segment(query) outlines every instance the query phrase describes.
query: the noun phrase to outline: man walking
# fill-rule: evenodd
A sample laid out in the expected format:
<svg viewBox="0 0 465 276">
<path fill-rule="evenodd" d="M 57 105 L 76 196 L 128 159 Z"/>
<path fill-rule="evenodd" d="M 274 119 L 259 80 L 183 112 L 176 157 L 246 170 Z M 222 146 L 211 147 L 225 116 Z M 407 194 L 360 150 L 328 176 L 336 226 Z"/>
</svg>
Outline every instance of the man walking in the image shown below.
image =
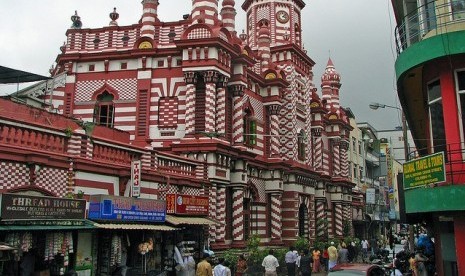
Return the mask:
<svg viewBox="0 0 465 276">
<path fill-rule="evenodd" d="M 311 265 L 313 261 L 312 257 L 309 255 L 309 251 L 308 249 L 304 249 L 304 255 L 301 257 L 300 262 L 300 271 L 302 276 L 311 276 L 312 269 Z"/>
<path fill-rule="evenodd" d="M 265 276 L 277 276 L 277 272 L 276 270 L 278 266 L 279 268 L 279 263 L 276 257 L 272 254 L 274 254 L 273 248 L 269 250 L 269 255 L 268 255 L 263 259 L 262 264 L 262 265 L 265 269 Z"/>
<path fill-rule="evenodd" d="M 293 246 L 291 246 L 285 256 L 285 260 L 287 268 L 288 276 L 295 276 L 296 266 L 296 261 L 298 256 Z"/>
<path fill-rule="evenodd" d="M 210 258 L 209 254 L 204 253 L 202 261 L 198 263 L 196 272 L 196 276 L 213 276 L 212 268 L 209 262 Z"/>
</svg>

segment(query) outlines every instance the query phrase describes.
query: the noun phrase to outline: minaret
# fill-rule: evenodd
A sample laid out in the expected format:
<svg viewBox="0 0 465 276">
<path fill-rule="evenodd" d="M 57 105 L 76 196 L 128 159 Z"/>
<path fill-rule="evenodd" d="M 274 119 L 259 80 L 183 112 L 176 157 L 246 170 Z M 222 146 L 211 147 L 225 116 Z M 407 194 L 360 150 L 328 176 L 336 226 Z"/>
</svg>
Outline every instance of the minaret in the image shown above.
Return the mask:
<svg viewBox="0 0 465 276">
<path fill-rule="evenodd" d="M 339 110 L 339 90 L 341 86 L 340 80 L 341 80 L 339 73 L 335 69 L 334 65 L 330 57 L 325 70 L 325 72 L 321 78 L 322 100 L 326 102 L 325 108 L 329 108 L 333 107 L 337 110 Z"/>
<path fill-rule="evenodd" d="M 155 27 L 154 23 L 158 21 L 157 14 L 157 9 L 159 4 L 158 0 L 144 0 L 142 1 L 143 9 L 143 13 L 141 21 L 142 21 L 141 36 L 146 37 L 153 39 L 155 34 Z"/>
<path fill-rule="evenodd" d="M 221 13 L 221 17 L 223 24 L 223 25 L 228 31 L 233 32 L 235 31 L 235 17 L 236 15 L 235 4 L 234 0 L 223 0 L 222 5 Z"/>
<path fill-rule="evenodd" d="M 269 64 L 271 60 L 271 52 L 270 48 L 271 40 L 270 33 L 269 24 L 267 20 L 263 20 L 259 22 L 260 28 L 258 32 L 258 46 L 259 54 L 262 60 L 261 63 L 261 71 L 263 72 L 269 69 Z"/>
<path fill-rule="evenodd" d="M 192 11 L 191 15 L 192 21 L 194 24 L 199 23 L 205 23 L 210 25 L 214 25 L 218 20 L 218 0 L 192 0 Z"/>
</svg>

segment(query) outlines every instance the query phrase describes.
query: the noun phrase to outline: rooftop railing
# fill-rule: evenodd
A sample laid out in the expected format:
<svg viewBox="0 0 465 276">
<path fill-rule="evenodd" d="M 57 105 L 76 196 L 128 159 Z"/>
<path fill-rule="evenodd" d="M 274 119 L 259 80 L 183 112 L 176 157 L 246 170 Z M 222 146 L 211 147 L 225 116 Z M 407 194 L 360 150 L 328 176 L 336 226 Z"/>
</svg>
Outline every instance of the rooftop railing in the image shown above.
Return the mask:
<svg viewBox="0 0 465 276">
<path fill-rule="evenodd" d="M 401 22 L 395 29 L 396 48 L 398 54 L 414 44 L 436 35 L 461 30 L 465 30 L 465 0 L 452 0 L 442 4 L 437 4 L 438 1 L 430 1 L 411 12 L 406 15 Z"/>
</svg>

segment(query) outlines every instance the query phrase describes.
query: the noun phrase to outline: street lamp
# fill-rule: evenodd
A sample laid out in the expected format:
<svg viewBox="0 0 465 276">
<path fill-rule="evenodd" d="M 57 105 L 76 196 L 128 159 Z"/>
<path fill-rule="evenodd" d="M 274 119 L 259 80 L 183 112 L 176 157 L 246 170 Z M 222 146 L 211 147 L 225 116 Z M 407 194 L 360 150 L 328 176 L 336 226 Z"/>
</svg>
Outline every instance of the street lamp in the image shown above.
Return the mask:
<svg viewBox="0 0 465 276">
<path fill-rule="evenodd" d="M 405 114 L 401 108 L 394 106 L 377 103 L 372 103 L 368 105 L 371 109 L 376 110 L 379 108 L 391 108 L 396 109 L 400 111 L 402 115 L 402 135 L 404 147 L 404 154 L 405 158 L 404 162 L 408 162 L 409 158 L 409 147 L 407 138 L 407 130 L 406 119 Z M 413 228 L 410 224 L 409 231 L 409 238 L 410 248 L 413 248 Z M 392 248 L 393 252 L 393 259 L 395 255 L 395 247 Z"/>
</svg>

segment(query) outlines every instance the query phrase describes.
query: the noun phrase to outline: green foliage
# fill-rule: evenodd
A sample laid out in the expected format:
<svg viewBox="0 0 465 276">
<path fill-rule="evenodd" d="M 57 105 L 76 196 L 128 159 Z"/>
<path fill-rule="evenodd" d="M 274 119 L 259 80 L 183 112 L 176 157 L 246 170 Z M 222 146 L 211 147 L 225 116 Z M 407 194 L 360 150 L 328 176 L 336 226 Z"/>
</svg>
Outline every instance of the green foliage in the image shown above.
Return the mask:
<svg viewBox="0 0 465 276">
<path fill-rule="evenodd" d="M 229 249 L 223 253 L 223 255 L 224 259 L 230 263 L 230 268 L 231 270 L 235 270 L 235 269 L 237 262 L 239 254 L 240 254 L 238 250 L 230 249 Z"/>
<path fill-rule="evenodd" d="M 253 235 L 248 238 L 247 243 L 247 247 L 249 254 L 249 261 L 257 262 L 258 261 L 262 258 L 262 255 L 259 249 L 260 242 L 260 238 L 257 233 Z"/>
<path fill-rule="evenodd" d="M 315 248 L 316 248 L 322 251 L 326 248 L 328 247 L 328 243 L 326 241 L 318 239 L 316 239 L 313 243 L 312 247 Z"/>
<path fill-rule="evenodd" d="M 308 249 L 310 244 L 309 243 L 308 239 L 307 239 L 304 237 L 297 237 L 299 238 L 295 241 L 294 246 L 297 250 L 299 252 L 305 249 Z"/>
<path fill-rule="evenodd" d="M 346 237 L 350 236 L 351 234 L 351 222 L 348 220 L 344 220 L 343 223 L 343 236 Z"/>
</svg>

